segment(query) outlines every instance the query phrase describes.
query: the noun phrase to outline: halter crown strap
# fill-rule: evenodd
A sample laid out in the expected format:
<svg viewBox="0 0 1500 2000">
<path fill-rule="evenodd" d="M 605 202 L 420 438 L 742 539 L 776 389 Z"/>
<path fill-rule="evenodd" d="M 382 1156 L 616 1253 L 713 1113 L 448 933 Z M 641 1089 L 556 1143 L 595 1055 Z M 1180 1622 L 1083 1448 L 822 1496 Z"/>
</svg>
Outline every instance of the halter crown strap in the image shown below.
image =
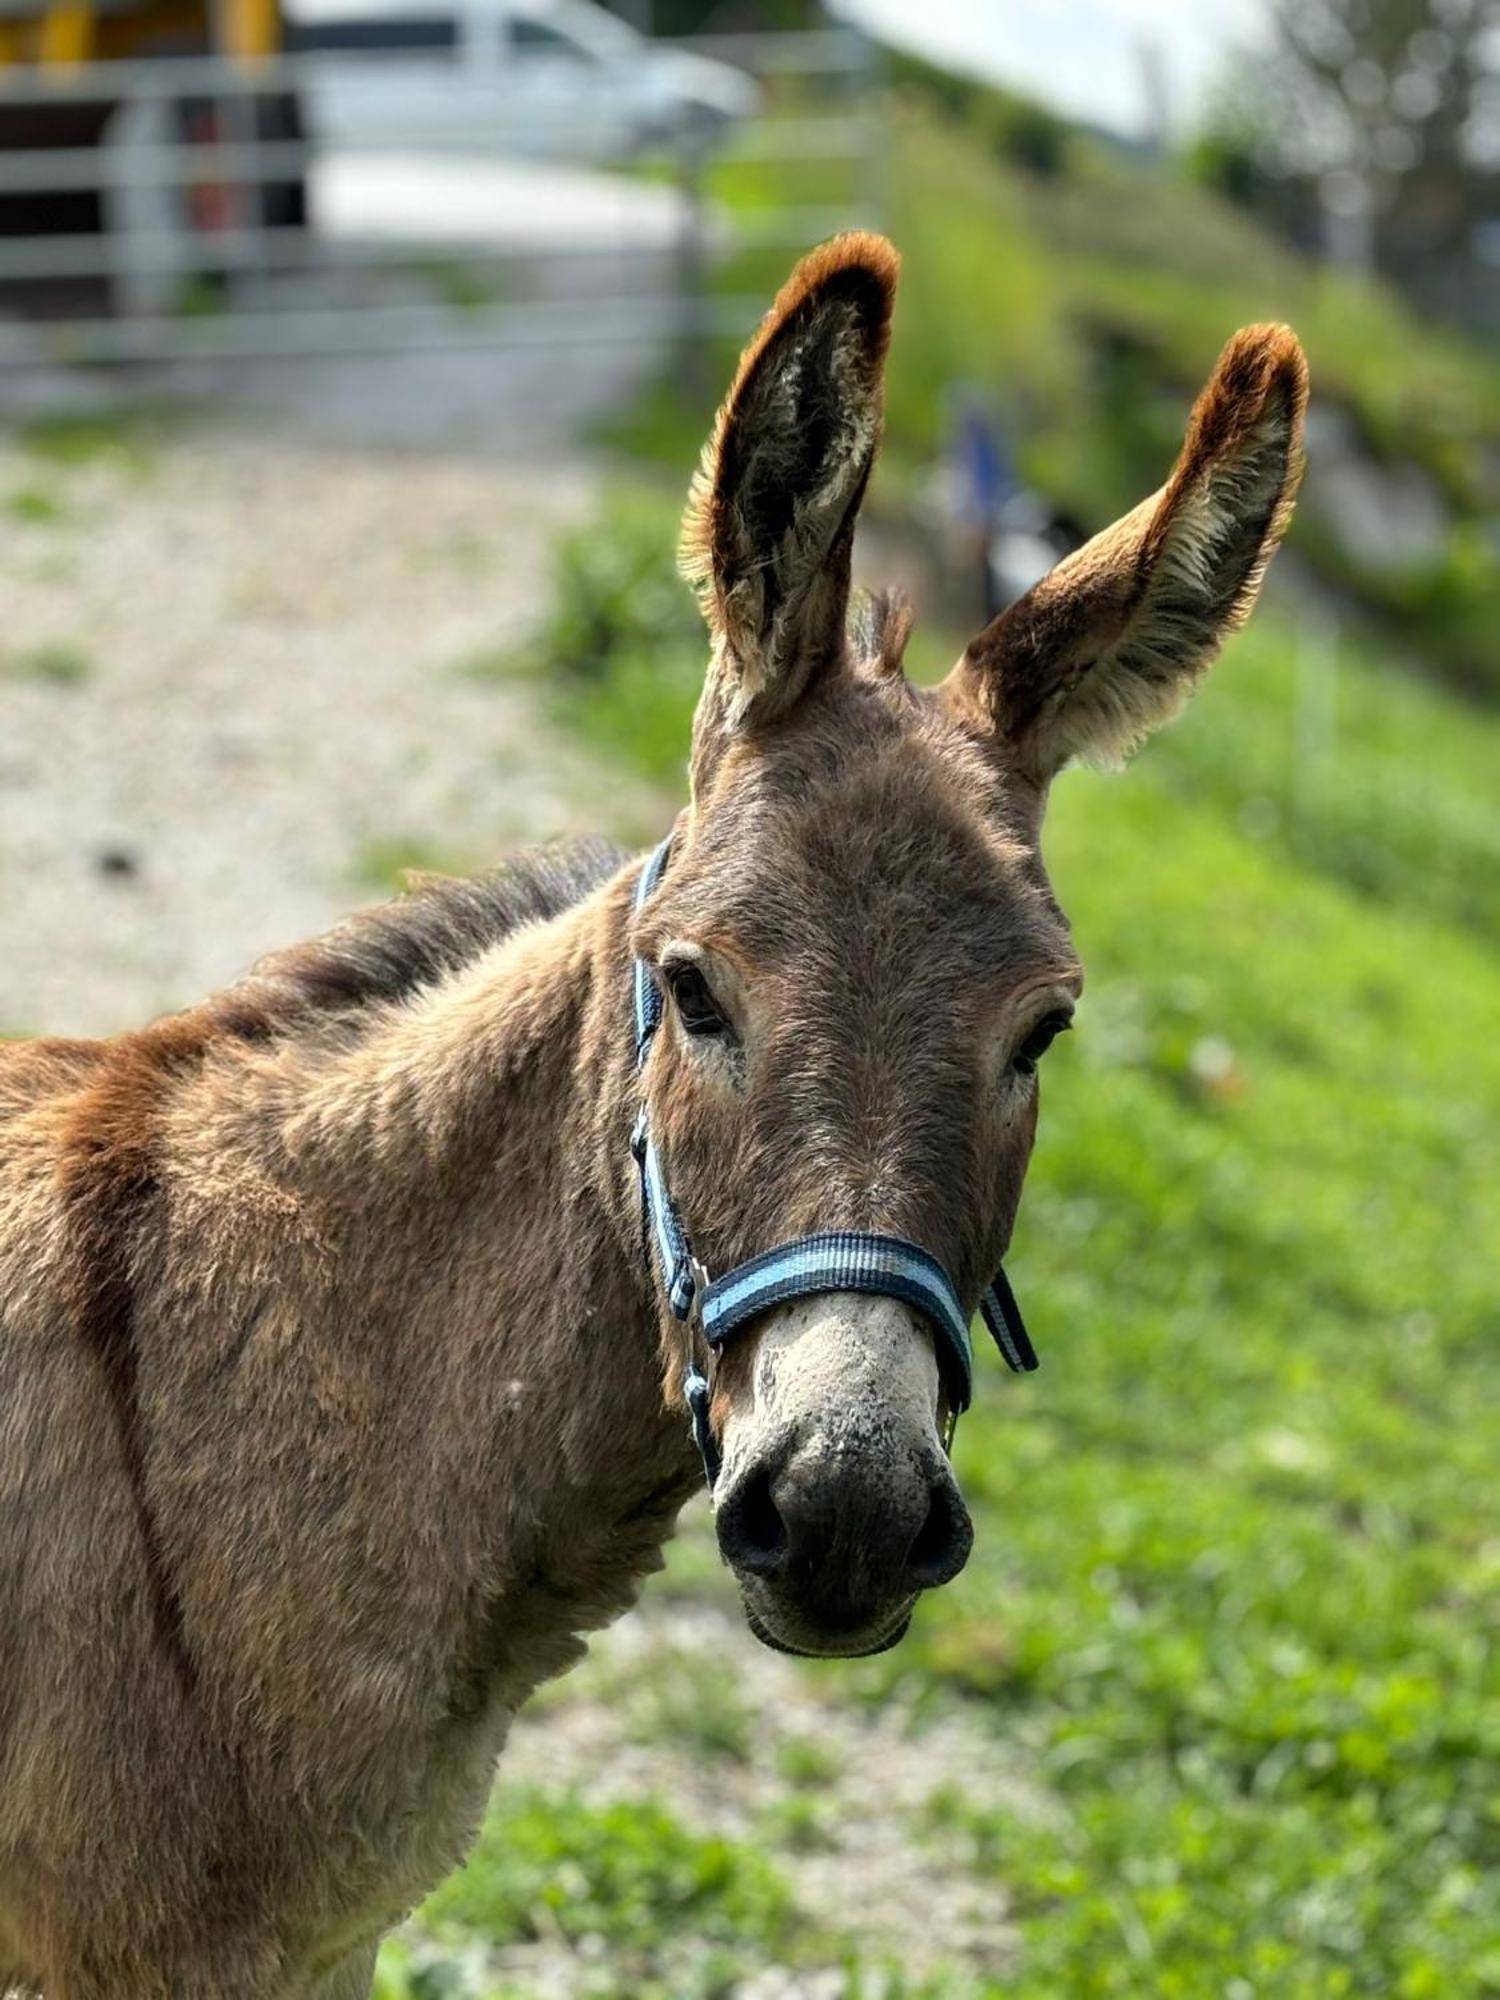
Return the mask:
<svg viewBox="0 0 1500 2000">
<path fill-rule="evenodd" d="M 712 1281 L 696 1259 L 668 1187 L 643 1100 L 630 1142 L 640 1170 L 643 1228 L 649 1259 L 653 1245 L 670 1309 L 677 1319 L 688 1322 L 696 1307 L 701 1333 L 716 1354 L 743 1326 L 772 1307 L 795 1298 L 839 1291 L 859 1291 L 894 1297 L 922 1311 L 936 1334 L 956 1414 L 967 1408 L 972 1396 L 973 1364 L 968 1319 L 948 1272 L 931 1253 L 900 1237 L 845 1230 L 818 1232 L 773 1248 Z M 1009 1367 L 1017 1373 L 1034 1371 L 1039 1363 L 1003 1269 L 983 1295 L 979 1312 Z M 632 966 L 637 1070 L 643 1069 L 663 1016 L 663 997 L 645 962 L 638 957 Z M 709 1421 L 710 1383 L 691 1357 L 685 1369 L 684 1391 L 709 1487 L 718 1476 L 719 1454 Z M 633 906 L 638 913 L 662 879 L 670 851 L 670 838 L 653 850 L 638 879 Z"/>
</svg>

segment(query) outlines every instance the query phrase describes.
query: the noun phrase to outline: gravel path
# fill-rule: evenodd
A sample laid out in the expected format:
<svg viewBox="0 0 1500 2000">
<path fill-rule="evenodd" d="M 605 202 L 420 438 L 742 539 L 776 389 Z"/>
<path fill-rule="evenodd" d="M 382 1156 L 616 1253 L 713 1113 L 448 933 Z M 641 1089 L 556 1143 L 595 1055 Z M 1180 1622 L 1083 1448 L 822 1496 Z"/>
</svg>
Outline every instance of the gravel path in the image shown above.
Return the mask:
<svg viewBox="0 0 1500 2000">
<path fill-rule="evenodd" d="M 131 1025 L 225 983 L 264 949 L 322 929 L 347 909 L 388 891 L 397 861 L 475 866 L 521 842 L 586 826 L 592 817 L 580 760 L 540 724 L 523 689 L 466 674 L 465 662 L 515 643 L 543 613 L 553 533 L 587 508 L 594 478 L 574 460 L 541 468 L 263 440 L 239 430 L 192 430 L 63 465 L 0 445 L 0 585 L 7 613 L 0 653 L 0 883 L 0 1031 L 103 1032 Z"/>
</svg>

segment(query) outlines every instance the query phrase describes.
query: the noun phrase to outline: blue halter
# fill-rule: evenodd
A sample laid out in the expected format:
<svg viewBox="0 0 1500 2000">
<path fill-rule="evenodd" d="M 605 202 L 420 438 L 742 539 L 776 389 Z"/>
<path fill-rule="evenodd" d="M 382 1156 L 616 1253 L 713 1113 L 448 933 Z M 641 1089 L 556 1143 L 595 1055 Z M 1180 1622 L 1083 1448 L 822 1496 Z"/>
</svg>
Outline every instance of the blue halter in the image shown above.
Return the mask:
<svg viewBox="0 0 1500 2000">
<path fill-rule="evenodd" d="M 940 1360 L 946 1360 L 954 1418 L 970 1405 L 974 1365 L 967 1318 L 948 1272 L 931 1253 L 900 1237 L 838 1229 L 808 1235 L 761 1253 L 714 1281 L 696 1258 L 669 1190 L 643 1101 L 630 1143 L 640 1169 L 644 1232 L 654 1248 L 671 1312 L 680 1321 L 695 1319 L 706 1343 L 716 1355 L 745 1324 L 785 1301 L 821 1293 L 856 1291 L 892 1296 L 924 1313 L 938 1337 Z M 980 1314 L 1010 1369 L 1017 1373 L 1034 1371 L 1039 1364 L 1003 1269 L 980 1299 Z M 711 1385 L 690 1350 L 682 1385 L 709 1488 L 715 1484 L 721 1458 L 710 1424 Z M 643 1069 L 663 1014 L 663 996 L 646 963 L 637 957 L 633 970 L 637 1070 Z M 638 913 L 661 881 L 670 852 L 670 837 L 657 847 L 640 873 L 633 907 Z"/>
</svg>

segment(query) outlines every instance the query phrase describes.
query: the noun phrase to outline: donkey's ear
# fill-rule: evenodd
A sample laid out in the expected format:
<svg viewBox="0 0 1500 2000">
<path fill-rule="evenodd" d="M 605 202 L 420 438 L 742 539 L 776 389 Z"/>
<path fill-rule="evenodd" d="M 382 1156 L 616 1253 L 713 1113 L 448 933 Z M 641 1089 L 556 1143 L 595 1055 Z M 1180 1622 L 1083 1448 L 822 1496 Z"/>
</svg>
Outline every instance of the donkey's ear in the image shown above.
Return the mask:
<svg viewBox="0 0 1500 2000">
<path fill-rule="evenodd" d="M 683 525 L 681 568 L 698 589 L 715 643 L 716 662 L 710 684 L 716 716 L 733 724 L 763 722 L 783 712 L 842 653 L 855 519 L 876 453 L 882 422 L 882 379 L 899 258 L 885 238 L 854 232 L 834 239 L 799 263 L 746 352 L 705 448 Z"/>
<path fill-rule="evenodd" d="M 948 703 L 1001 738 L 1020 768 L 1044 782 L 1074 756 L 1116 763 L 1179 708 L 1214 658 L 1224 638 L 1250 615 L 1266 568 L 1289 522 L 1301 470 L 1307 371 L 1303 351 L 1290 328 L 1269 324 L 1243 329 L 1230 340 L 1193 412 L 1183 451 L 1165 487 L 1061 563 L 974 639 L 943 688 Z"/>
</svg>

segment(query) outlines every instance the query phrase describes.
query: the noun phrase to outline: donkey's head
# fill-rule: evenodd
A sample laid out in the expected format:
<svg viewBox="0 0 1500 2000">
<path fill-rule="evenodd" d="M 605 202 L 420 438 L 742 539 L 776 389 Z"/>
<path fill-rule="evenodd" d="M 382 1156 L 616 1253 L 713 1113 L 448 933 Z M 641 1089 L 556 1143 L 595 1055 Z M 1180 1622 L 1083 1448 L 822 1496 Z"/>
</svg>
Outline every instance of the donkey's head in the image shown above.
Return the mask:
<svg viewBox="0 0 1500 2000">
<path fill-rule="evenodd" d="M 692 793 L 664 878 L 639 911 L 633 941 L 669 998 L 644 1079 L 653 1131 L 697 1255 L 715 1273 L 810 1232 L 844 1229 L 907 1239 L 938 1260 L 970 1312 L 1007 1249 L 1038 1121 L 1038 1063 L 1071 1018 L 1081 969 L 1040 858 L 1039 833 L 1050 779 L 1072 757 L 1117 760 L 1176 710 L 1251 603 L 1289 514 L 1300 466 L 1306 366 L 1286 328 L 1251 327 L 1231 340 L 1194 412 L 1184 451 L 1164 488 L 1057 568 L 978 636 L 940 688 L 917 690 L 900 667 L 905 618 L 890 606 L 850 617 L 850 542 L 882 428 L 882 380 L 898 261 L 882 238 L 853 234 L 802 263 L 746 353 L 706 451 L 685 524 L 685 563 L 703 596 L 713 653 L 693 732 Z M 920 1590 L 950 1580 L 965 1563 L 972 1529 L 943 1445 L 956 1385 L 924 1313 L 893 1298 L 845 1290 L 769 1307 L 722 1354 L 711 1413 L 724 1458 L 715 1493 L 719 1539 L 760 1637 L 794 1651 L 857 1655 L 895 1641 Z"/>
</svg>

